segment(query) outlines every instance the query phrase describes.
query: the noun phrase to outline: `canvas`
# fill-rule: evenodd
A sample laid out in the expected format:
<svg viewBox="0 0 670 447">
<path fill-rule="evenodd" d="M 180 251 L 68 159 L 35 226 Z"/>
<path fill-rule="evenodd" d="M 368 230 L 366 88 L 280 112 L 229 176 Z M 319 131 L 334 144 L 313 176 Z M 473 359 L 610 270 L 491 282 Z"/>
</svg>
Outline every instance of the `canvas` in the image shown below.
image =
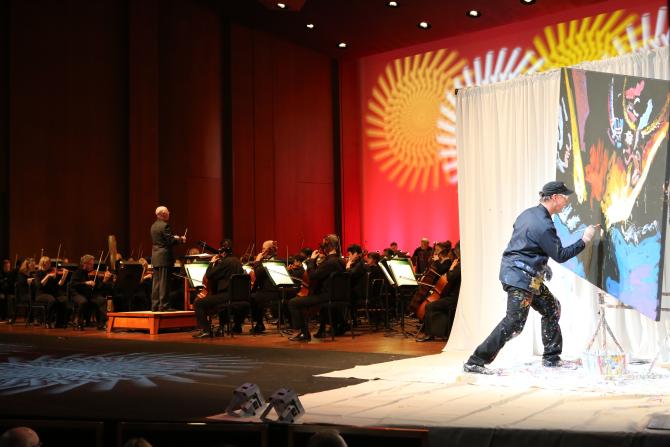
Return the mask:
<svg viewBox="0 0 670 447">
<path fill-rule="evenodd" d="M 601 289 L 652 319 L 659 320 L 664 247 L 667 222 L 668 148 L 668 108 L 670 101 L 670 82 L 659 80 L 563 68 L 561 75 L 556 166 L 556 177 L 575 192 L 568 207 L 553 218 L 564 246 L 580 238 L 588 224 L 602 224 L 602 234 L 578 256 L 565 263 L 567 267 Z"/>
</svg>

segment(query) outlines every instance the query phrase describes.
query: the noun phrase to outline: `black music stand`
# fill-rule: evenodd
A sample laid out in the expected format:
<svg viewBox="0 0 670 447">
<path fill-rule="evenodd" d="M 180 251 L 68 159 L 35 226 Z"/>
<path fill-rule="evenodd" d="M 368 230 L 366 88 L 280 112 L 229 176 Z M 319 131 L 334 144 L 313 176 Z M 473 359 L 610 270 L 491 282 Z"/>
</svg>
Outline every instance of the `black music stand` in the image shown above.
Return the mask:
<svg viewBox="0 0 670 447">
<path fill-rule="evenodd" d="M 280 296 L 278 307 L 278 321 L 277 325 L 279 333 L 282 337 L 284 335 L 284 331 L 282 327 L 282 305 L 286 298 L 286 291 L 296 286 L 284 263 L 280 261 L 263 261 L 262 265 L 273 284 L 279 290 Z"/>
<path fill-rule="evenodd" d="M 415 277 L 411 262 L 409 258 L 394 258 L 383 261 L 383 265 L 380 264 L 390 283 L 395 290 L 397 299 L 400 304 L 400 335 L 407 337 L 415 336 L 405 330 L 405 308 L 406 300 L 412 296 L 418 284 Z"/>
</svg>

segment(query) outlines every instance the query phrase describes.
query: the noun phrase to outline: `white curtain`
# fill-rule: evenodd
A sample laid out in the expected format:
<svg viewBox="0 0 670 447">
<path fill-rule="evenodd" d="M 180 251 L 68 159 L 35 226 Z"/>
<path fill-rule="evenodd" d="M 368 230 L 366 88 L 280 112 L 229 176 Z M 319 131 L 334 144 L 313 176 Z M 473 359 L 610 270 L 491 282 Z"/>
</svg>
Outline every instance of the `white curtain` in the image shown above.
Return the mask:
<svg viewBox="0 0 670 447">
<path fill-rule="evenodd" d="M 472 351 L 490 332 L 505 314 L 506 296 L 498 280 L 500 257 L 511 235 L 513 222 L 521 211 L 537 203 L 538 193 L 543 184 L 555 178 L 555 165 L 560 71 L 554 71 L 496 84 L 460 90 L 457 96 L 457 140 L 459 163 L 459 204 L 462 256 L 462 280 L 459 303 L 453 331 L 446 349 Z M 597 289 L 551 260 L 554 278 L 547 284 L 562 305 L 561 325 L 564 339 L 564 355 L 577 356 L 585 350 L 598 321 Z M 607 319 L 617 338 L 633 357 L 649 358 L 658 353 L 668 329 L 669 314 L 664 312 L 660 323 L 650 320 L 634 310 L 618 309 L 606 310 Z M 670 80 L 669 50 L 665 47 L 606 60 L 581 64 L 576 67 L 589 70 Z M 532 310 L 524 332 L 510 342 L 500 354 L 500 358 L 518 358 L 542 353 L 539 318 Z M 665 275 L 670 269 L 670 264 L 666 261 Z M 670 280 L 667 285 L 663 290 L 670 292 Z M 669 307 L 668 300 L 664 297 L 664 307 Z"/>
</svg>

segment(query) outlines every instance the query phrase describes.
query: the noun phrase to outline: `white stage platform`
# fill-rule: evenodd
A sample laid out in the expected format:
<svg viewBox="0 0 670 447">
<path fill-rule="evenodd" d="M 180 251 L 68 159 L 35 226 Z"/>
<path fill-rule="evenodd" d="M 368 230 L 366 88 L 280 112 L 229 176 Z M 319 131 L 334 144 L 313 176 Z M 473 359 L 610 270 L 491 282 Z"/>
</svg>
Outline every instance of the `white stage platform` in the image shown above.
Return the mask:
<svg viewBox="0 0 670 447">
<path fill-rule="evenodd" d="M 307 413 L 299 420 L 304 424 L 329 424 L 363 427 L 424 427 L 433 430 L 437 428 L 475 428 L 503 430 L 536 430 L 557 432 L 582 432 L 623 435 L 629 437 L 645 433 L 653 437 L 666 438 L 670 446 L 670 431 L 647 429 L 653 415 L 670 414 L 670 371 L 666 365 L 656 366 L 649 375 L 649 364 L 634 364 L 629 366 L 629 374 L 616 380 L 606 380 L 588 374 L 583 367 L 551 369 L 542 367 L 539 356 L 522 361 L 508 359 L 505 363 L 498 361 L 492 366 L 499 368 L 499 375 L 487 376 L 464 373 L 461 366 L 469 354 L 447 351 L 439 354 L 325 373 L 321 377 L 341 377 L 365 379 L 364 383 L 343 388 L 299 396 Z"/>
</svg>

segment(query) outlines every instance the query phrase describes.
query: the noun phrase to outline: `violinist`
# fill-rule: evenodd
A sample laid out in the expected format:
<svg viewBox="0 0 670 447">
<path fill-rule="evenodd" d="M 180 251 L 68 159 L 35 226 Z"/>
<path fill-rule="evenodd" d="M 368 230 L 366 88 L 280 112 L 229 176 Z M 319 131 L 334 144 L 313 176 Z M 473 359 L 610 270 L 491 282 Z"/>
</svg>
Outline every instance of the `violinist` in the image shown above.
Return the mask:
<svg viewBox="0 0 670 447">
<path fill-rule="evenodd" d="M 339 250 L 340 244 L 339 237 L 333 234 L 324 237 L 320 250 L 314 250 L 307 262 L 309 282 L 313 288 L 309 296 L 304 297 L 296 296 L 289 301 L 289 308 L 292 323 L 301 332 L 288 339 L 292 341 L 311 341 L 311 335 L 309 331 L 307 318 L 304 313 L 314 308 L 319 308 L 327 302 L 331 289 L 331 273 L 344 272 L 345 266 L 341 263 Z M 326 255 L 317 268 L 316 263 L 320 255 Z M 316 334 L 323 335 L 323 327 Z"/>
<path fill-rule="evenodd" d="M 448 338 L 450 334 L 454 319 L 459 296 L 461 277 L 460 252 L 460 241 L 452 249 L 448 258 L 449 268 L 446 274 L 447 283 L 441 291 L 439 299 L 427 304 L 424 319 L 424 334 L 417 335 L 416 341 L 421 342 L 432 340 L 436 337 Z"/>
<path fill-rule="evenodd" d="M 81 330 L 90 323 L 91 312 L 93 313 L 96 319 L 98 329 L 101 330 L 105 328 L 106 318 L 106 300 L 105 296 L 101 295 L 99 284 L 111 281 L 111 274 L 107 271 L 99 275 L 94 268 L 95 257 L 89 254 L 86 254 L 80 258 L 80 266 L 72 275 L 72 279 L 70 280 L 71 300 L 75 310 L 75 327 Z"/>
<path fill-rule="evenodd" d="M 57 322 L 61 326 L 64 322 L 64 316 L 66 312 L 67 298 L 64 288 L 69 272 L 64 269 L 58 272 L 56 268 L 52 268 L 50 258 L 46 256 L 42 256 L 39 261 L 36 277 L 37 290 L 35 302 L 46 304 L 46 319 L 45 324 L 49 327 L 55 327 Z M 61 273 L 60 280 L 57 276 Z"/>
<path fill-rule="evenodd" d="M 207 338 L 213 336 L 211 326 L 208 320 L 208 316 L 216 312 L 231 299 L 230 294 L 230 285 L 231 277 L 235 274 L 243 274 L 244 272 L 239 258 L 232 256 L 232 242 L 228 240 L 222 244 L 220 253 L 212 258 L 205 274 L 205 280 L 207 287 L 206 296 L 199 295 L 194 304 L 197 324 L 200 331 L 192 336 L 195 338 Z M 242 324 L 249 310 L 249 303 L 245 301 L 234 301 L 234 296 L 230 306 L 232 311 L 234 324 L 233 332 L 242 333 Z M 222 311 L 219 315 L 220 324 L 228 319 L 228 314 Z"/>
<path fill-rule="evenodd" d="M 262 245 L 261 252 L 257 254 L 252 264 L 255 278 L 251 298 L 251 313 L 253 326 L 250 332 L 258 334 L 265 332 L 265 328 L 263 318 L 267 307 L 272 301 L 276 301 L 280 299 L 280 292 L 270 279 L 265 269 L 262 264 L 264 261 L 275 260 L 277 251 L 277 242 L 270 240 L 266 240 Z"/>
<path fill-rule="evenodd" d="M 173 235 L 169 224 L 170 212 L 166 206 L 160 206 L 155 209 L 156 221 L 151 225 L 152 249 L 152 254 L 151 259 L 154 270 L 154 274 L 152 284 L 152 311 L 169 311 L 169 300 L 170 292 L 169 288 L 170 284 L 170 269 L 175 262 L 172 250 L 173 245 L 180 243 L 186 243 L 186 236 Z"/>
</svg>

